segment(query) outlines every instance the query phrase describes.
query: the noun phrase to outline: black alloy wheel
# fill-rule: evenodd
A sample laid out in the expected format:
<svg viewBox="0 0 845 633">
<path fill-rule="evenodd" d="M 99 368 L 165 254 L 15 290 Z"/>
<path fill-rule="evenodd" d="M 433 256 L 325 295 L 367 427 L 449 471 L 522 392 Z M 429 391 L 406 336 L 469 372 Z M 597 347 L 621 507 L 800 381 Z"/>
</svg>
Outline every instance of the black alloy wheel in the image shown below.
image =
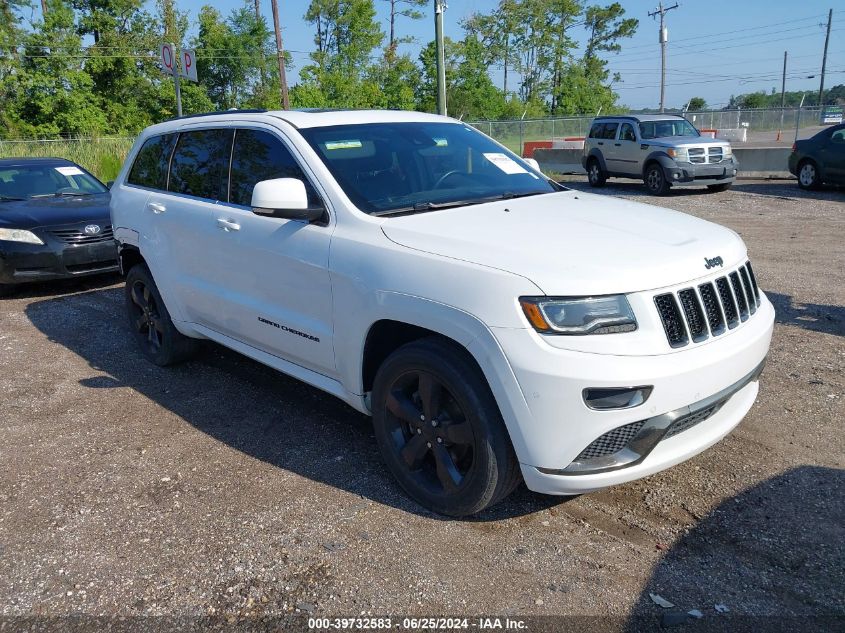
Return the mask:
<svg viewBox="0 0 845 633">
<path fill-rule="evenodd" d="M 185 360 L 195 352 L 198 344 L 196 340 L 184 336 L 176 329 L 149 271 L 143 264 L 135 265 L 129 272 L 126 281 L 126 304 L 130 328 L 142 351 L 149 360 L 158 365 L 165 366 Z"/>
<path fill-rule="evenodd" d="M 482 373 L 466 350 L 440 337 L 431 337 L 406 344 L 391 354 L 378 370 L 372 392 L 374 430 L 383 459 L 404 490 L 420 504 L 440 514 L 458 516 L 474 514 L 506 497 L 521 482 L 521 471 L 496 402 Z"/>
<path fill-rule="evenodd" d="M 437 494 L 456 492 L 464 483 L 474 460 L 474 437 L 472 429 L 461 406 L 436 376 L 424 370 L 414 370 L 401 375 L 393 384 L 387 397 L 387 405 L 391 440 L 418 486 Z"/>
</svg>

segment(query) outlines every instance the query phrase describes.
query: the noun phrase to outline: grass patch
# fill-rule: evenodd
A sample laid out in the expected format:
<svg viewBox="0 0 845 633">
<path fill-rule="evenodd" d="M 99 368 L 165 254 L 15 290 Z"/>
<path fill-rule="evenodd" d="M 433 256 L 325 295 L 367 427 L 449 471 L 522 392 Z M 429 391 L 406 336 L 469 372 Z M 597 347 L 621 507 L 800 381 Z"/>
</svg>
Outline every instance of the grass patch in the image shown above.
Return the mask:
<svg viewBox="0 0 845 633">
<path fill-rule="evenodd" d="M 21 157 L 55 157 L 68 159 L 82 166 L 104 182 L 115 179 L 135 138 L 75 139 L 67 139 L 52 141 L 0 141 L 0 158 Z"/>
</svg>

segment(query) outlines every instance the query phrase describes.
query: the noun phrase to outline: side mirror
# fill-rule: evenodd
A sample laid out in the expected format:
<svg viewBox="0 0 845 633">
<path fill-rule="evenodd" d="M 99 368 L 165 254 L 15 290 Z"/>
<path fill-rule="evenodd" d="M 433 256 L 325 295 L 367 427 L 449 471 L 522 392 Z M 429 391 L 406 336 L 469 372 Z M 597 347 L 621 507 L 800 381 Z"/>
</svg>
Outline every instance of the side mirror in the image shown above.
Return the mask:
<svg viewBox="0 0 845 633">
<path fill-rule="evenodd" d="M 524 158 L 523 160 L 535 170 L 539 173 L 542 173 L 540 166 L 537 160 L 533 158 Z"/>
<path fill-rule="evenodd" d="M 295 178 L 281 178 L 261 181 L 254 186 L 251 201 L 251 206 L 255 214 L 294 220 L 316 221 L 323 217 L 325 210 L 322 206 L 309 206 L 307 193 L 304 182 Z"/>
</svg>

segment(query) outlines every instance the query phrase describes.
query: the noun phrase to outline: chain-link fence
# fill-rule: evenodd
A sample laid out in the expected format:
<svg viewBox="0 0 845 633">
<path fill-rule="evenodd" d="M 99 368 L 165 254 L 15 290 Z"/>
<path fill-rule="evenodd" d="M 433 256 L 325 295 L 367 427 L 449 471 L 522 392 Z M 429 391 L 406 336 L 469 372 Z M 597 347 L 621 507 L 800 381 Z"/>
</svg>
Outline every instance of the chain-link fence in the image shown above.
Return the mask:
<svg viewBox="0 0 845 633">
<path fill-rule="evenodd" d="M 709 111 L 687 112 L 683 114 L 700 130 L 744 130 L 745 143 L 791 144 L 798 129 L 798 138 L 804 138 L 815 132 L 820 126 L 821 107 L 793 108 L 717 110 Z M 474 121 L 468 123 L 516 152 L 521 153 L 525 143 L 532 141 L 555 141 L 584 138 L 589 130 L 593 116 L 495 121 Z"/>
</svg>

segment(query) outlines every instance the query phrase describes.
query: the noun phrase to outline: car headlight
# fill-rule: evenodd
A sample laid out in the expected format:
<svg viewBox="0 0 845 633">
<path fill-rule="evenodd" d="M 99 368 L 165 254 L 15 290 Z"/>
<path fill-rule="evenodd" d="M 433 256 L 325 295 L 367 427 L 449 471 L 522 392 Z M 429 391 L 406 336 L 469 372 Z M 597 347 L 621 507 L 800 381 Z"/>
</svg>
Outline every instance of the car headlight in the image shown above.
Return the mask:
<svg viewBox="0 0 845 633">
<path fill-rule="evenodd" d="M 628 301 L 624 295 L 576 298 L 525 297 L 519 299 L 522 308 L 529 321 L 536 330 L 543 333 L 577 335 L 630 332 L 637 329 L 637 323 Z"/>
<path fill-rule="evenodd" d="M 667 148 L 667 154 L 671 157 L 679 161 L 689 162 L 688 151 L 686 148 Z"/>
<path fill-rule="evenodd" d="M 22 242 L 32 244 L 43 245 L 44 243 L 40 238 L 30 231 L 17 229 L 0 228 L 0 240 L 5 241 Z"/>
</svg>

